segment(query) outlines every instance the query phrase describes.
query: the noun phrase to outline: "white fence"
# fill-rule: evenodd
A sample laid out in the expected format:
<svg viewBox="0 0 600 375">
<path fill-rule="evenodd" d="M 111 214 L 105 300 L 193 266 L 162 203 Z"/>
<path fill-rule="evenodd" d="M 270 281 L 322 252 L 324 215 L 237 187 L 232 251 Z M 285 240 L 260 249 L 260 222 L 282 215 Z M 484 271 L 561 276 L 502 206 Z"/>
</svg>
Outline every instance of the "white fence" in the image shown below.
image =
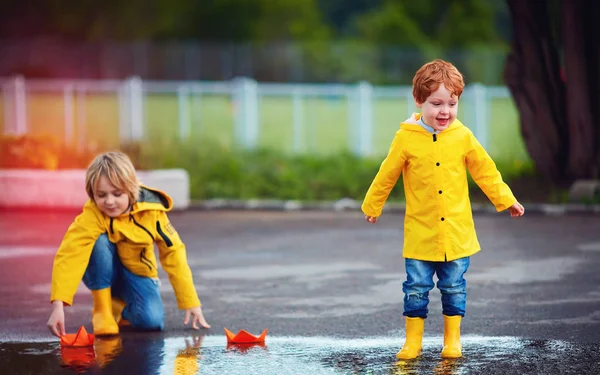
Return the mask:
<svg viewBox="0 0 600 375">
<path fill-rule="evenodd" d="M 30 97 L 36 94 L 45 93 L 60 97 L 63 124 L 61 138 L 82 147 L 86 142 L 86 130 L 90 115 L 85 106 L 87 96 L 102 94 L 116 95 L 118 106 L 118 129 L 120 142 L 145 140 L 148 124 L 145 107 L 148 96 L 157 94 L 168 95 L 177 100 L 177 113 L 170 122 L 177 125 L 178 137 L 186 140 L 196 126 L 200 126 L 195 116 L 203 98 L 208 95 L 219 95 L 229 98 L 234 108 L 232 138 L 233 144 L 248 148 L 254 148 L 260 145 L 259 140 L 266 130 L 260 103 L 267 98 L 281 98 L 290 102 L 285 108 L 289 111 L 290 124 L 280 124 L 291 128 L 292 140 L 289 151 L 298 152 L 310 151 L 306 144 L 306 130 L 331 125 L 326 123 L 312 124 L 307 106 L 310 100 L 333 98 L 346 104 L 344 117 L 346 148 L 357 154 L 366 155 L 386 151 L 374 144 L 374 133 L 381 124 L 373 119 L 379 118 L 377 102 L 382 100 L 403 102 L 405 113 L 399 109 L 391 118 L 386 113 L 386 121 L 398 124 L 416 110 L 413 105 L 412 90 L 410 86 L 381 87 L 362 82 L 354 85 L 334 84 L 283 84 L 261 83 L 245 78 L 238 78 L 231 81 L 216 82 L 184 81 L 143 81 L 135 76 L 125 81 L 113 80 L 26 80 L 20 76 L 1 79 L 2 95 L 3 133 L 25 134 L 30 131 Z M 506 87 L 491 87 L 475 84 L 466 86 L 461 102 L 468 102 L 467 106 L 460 105 L 459 116 L 473 131 L 482 144 L 487 147 L 491 123 L 490 104 L 493 100 L 511 98 Z M 222 116 L 232 116 L 224 112 Z M 314 134 L 307 139 L 314 139 Z"/>
</svg>

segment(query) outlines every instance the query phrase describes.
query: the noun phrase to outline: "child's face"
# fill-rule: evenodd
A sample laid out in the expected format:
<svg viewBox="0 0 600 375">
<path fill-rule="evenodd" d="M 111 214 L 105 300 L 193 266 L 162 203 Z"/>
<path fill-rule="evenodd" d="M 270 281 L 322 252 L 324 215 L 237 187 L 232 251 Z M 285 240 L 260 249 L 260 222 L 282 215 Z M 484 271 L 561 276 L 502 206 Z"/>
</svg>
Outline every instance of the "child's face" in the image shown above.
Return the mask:
<svg viewBox="0 0 600 375">
<path fill-rule="evenodd" d="M 452 95 L 445 87 L 442 82 L 436 91 L 432 92 L 430 96 L 422 103 L 416 102 L 417 107 L 422 109 L 422 114 L 424 122 L 438 131 L 443 131 L 455 120 L 457 113 L 459 99 L 456 95 Z"/>
<path fill-rule="evenodd" d="M 129 199 L 128 194 L 112 185 L 106 176 L 100 176 L 96 187 L 94 190 L 94 200 L 101 211 L 109 217 L 116 217 L 127 211 L 129 208 Z"/>
</svg>

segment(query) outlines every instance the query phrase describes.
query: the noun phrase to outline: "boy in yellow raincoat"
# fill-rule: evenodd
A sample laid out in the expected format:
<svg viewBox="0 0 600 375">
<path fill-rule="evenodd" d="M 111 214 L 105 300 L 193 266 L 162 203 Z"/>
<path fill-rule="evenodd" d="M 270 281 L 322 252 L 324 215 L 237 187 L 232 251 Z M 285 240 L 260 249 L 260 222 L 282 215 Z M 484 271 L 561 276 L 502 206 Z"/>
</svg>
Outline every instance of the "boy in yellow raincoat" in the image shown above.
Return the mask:
<svg viewBox="0 0 600 375">
<path fill-rule="evenodd" d="M 401 125 L 382 164 L 364 199 L 362 210 L 368 223 L 376 223 L 390 192 L 402 173 L 406 200 L 403 255 L 408 279 L 403 283 L 404 301 L 404 315 L 406 319 L 406 342 L 397 355 L 398 359 L 411 359 L 420 356 L 425 319 L 428 312 L 429 292 L 434 286 L 433 275 L 437 274 L 444 318 L 444 346 L 441 354 L 442 358 L 457 358 L 463 356 L 460 341 L 460 323 L 465 314 L 466 300 L 466 282 L 463 276 L 469 267 L 470 256 L 481 250 L 475 232 L 468 191 L 467 170 L 498 211 L 509 210 L 512 217 L 523 216 L 524 209 L 504 182 L 493 161 L 468 128 L 456 118 L 459 100 L 464 88 L 463 75 L 451 64 L 442 60 L 434 60 L 421 67 L 413 78 L 413 94 L 417 107 L 423 111 L 419 114 L 414 114 Z"/>
<path fill-rule="evenodd" d="M 174 290 L 179 308 L 186 311 L 184 324 L 191 322 L 193 328 L 210 328 L 204 317 L 187 260 L 185 246 L 167 217 L 167 213 L 173 206 L 171 198 L 163 192 L 143 186 L 138 181 L 133 164 L 125 154 L 118 152 L 107 152 L 96 157 L 87 170 L 85 184 L 89 199 L 68 229 L 54 259 L 50 299 L 53 307 L 47 326 L 53 334 L 60 337 L 65 331 L 64 305 L 71 305 L 78 286 L 81 281 L 90 289 L 93 297 L 92 323 L 94 332 L 98 336 L 119 334 L 119 325 L 127 324 L 138 330 L 162 330 L 164 326 L 164 308 L 159 291 L 159 283 L 154 244 L 158 245 L 160 262 L 167 274 Z"/>
</svg>

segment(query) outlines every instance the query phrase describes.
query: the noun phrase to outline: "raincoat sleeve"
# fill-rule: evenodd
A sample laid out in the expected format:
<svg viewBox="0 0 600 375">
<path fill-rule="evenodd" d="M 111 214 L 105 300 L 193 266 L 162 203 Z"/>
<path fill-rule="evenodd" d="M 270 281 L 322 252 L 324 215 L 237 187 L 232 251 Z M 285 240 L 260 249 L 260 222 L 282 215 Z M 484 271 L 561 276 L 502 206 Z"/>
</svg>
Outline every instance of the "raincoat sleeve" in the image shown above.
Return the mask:
<svg viewBox="0 0 600 375">
<path fill-rule="evenodd" d="M 503 181 L 500 173 L 497 169 L 495 163 L 475 137 L 470 130 L 468 134 L 466 161 L 467 167 L 473 179 L 486 195 L 493 204 L 498 212 L 502 211 L 512 206 L 517 200 L 508 185 Z"/>
<path fill-rule="evenodd" d="M 159 258 L 162 266 L 168 275 L 171 284 L 175 293 L 178 306 L 181 310 L 200 306 L 201 304 L 197 294 L 193 280 L 192 273 L 187 261 L 186 248 L 180 237 L 170 222 L 166 213 L 162 211 L 156 211 L 156 227 L 157 235 L 156 242 L 159 249 Z"/>
<path fill-rule="evenodd" d="M 68 229 L 55 256 L 52 273 L 51 292 L 50 301 L 60 300 L 68 305 L 72 305 L 75 293 L 82 279 L 89 262 L 90 256 L 94 245 L 96 241 L 105 230 L 102 214 L 92 207 L 93 203 L 87 202 L 82 211 L 75 219 Z"/>
<path fill-rule="evenodd" d="M 388 152 L 387 156 L 382 163 L 379 170 L 369 188 L 367 192 L 361 208 L 364 214 L 373 217 L 380 217 L 383 207 L 391 191 L 395 185 L 405 165 L 406 159 L 402 143 L 404 139 L 402 130 L 398 130 Z"/>
</svg>

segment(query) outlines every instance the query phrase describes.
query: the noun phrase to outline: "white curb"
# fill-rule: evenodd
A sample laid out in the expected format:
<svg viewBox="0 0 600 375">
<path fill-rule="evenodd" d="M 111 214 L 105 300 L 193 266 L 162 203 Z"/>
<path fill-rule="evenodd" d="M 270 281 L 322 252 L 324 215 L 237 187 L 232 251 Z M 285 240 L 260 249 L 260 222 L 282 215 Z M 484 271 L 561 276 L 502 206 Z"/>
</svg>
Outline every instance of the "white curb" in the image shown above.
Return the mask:
<svg viewBox="0 0 600 375">
<path fill-rule="evenodd" d="M 2 169 L 0 173 L 0 208 L 69 208 L 78 209 L 82 207 L 88 199 L 85 189 L 85 170 L 81 169 L 52 171 L 28 169 Z M 174 203 L 174 209 L 187 209 L 190 205 L 190 190 L 188 173 L 182 169 L 138 171 L 138 177 L 144 185 L 161 190 L 170 195 Z"/>
</svg>

